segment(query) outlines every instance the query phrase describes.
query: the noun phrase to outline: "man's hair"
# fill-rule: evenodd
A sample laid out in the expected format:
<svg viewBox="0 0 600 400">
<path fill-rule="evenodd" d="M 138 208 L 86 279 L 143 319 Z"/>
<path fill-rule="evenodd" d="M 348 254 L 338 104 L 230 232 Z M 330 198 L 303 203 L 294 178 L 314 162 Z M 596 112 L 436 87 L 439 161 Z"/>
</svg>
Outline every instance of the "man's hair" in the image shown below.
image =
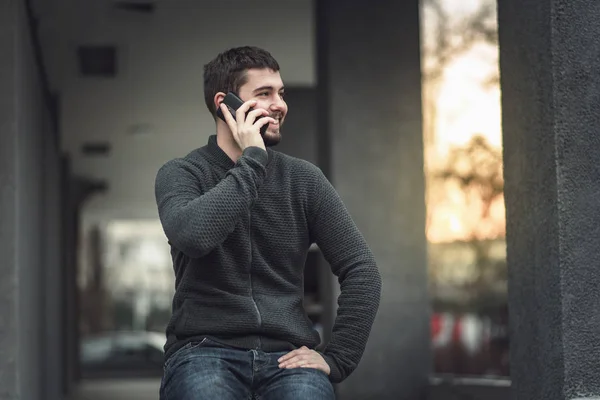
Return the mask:
<svg viewBox="0 0 600 400">
<path fill-rule="evenodd" d="M 213 116 L 216 120 L 216 107 L 214 103 L 214 95 L 219 92 L 227 93 L 231 91 L 237 94 L 239 90 L 247 81 L 247 69 L 270 69 L 278 72 L 280 68 L 278 63 L 268 51 L 252 46 L 245 46 L 230 49 L 220 54 L 214 59 L 204 66 L 204 93 L 206 105 Z"/>
</svg>

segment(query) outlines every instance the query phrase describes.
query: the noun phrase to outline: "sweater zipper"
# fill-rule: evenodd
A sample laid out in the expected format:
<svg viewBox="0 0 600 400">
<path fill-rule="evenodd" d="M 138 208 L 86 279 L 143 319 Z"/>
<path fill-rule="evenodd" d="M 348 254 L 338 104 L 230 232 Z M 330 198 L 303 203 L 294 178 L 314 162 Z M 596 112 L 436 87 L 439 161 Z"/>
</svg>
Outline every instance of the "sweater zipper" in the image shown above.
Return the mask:
<svg viewBox="0 0 600 400">
<path fill-rule="evenodd" d="M 252 229 L 252 217 L 250 211 L 249 216 L 249 229 L 250 251 L 249 276 L 250 284 L 250 296 L 257 315 L 258 323 L 259 329 L 262 324 L 262 320 L 261 315 L 256 302 L 254 298 L 253 291 L 252 267 L 253 255 Z M 260 336 L 258 336 L 258 349 L 262 348 Z"/>
</svg>

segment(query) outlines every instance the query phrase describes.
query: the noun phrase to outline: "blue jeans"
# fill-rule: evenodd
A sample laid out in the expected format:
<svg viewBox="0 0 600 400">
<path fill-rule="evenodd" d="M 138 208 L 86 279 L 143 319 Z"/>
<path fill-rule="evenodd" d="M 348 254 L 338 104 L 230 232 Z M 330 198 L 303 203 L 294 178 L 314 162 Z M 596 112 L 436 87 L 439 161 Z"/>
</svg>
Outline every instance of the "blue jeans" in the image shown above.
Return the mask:
<svg viewBox="0 0 600 400">
<path fill-rule="evenodd" d="M 335 400 L 334 389 L 327 375 L 320 370 L 305 368 L 279 369 L 277 359 L 288 352 L 265 353 L 259 350 L 242 350 L 224 346 L 209 339 L 205 339 L 200 342 L 188 344 L 169 357 L 165 364 L 160 393 L 160 400 L 202 400 L 206 399 L 225 400 Z"/>
</svg>

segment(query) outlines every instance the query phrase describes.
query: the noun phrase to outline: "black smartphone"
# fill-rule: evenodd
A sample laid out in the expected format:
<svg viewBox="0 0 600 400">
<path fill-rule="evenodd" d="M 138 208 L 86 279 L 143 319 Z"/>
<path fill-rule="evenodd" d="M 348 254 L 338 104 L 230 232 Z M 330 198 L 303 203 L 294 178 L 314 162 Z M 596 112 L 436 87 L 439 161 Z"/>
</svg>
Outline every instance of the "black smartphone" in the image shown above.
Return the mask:
<svg viewBox="0 0 600 400">
<path fill-rule="evenodd" d="M 237 95 L 230 91 L 224 98 L 223 102 L 228 108 L 234 119 L 235 119 L 236 115 L 236 111 L 240 106 L 244 104 L 244 101 L 240 99 Z M 218 117 L 225 121 L 225 118 L 219 106 L 216 111 Z M 264 136 L 269 124 L 264 124 L 260 130 L 260 134 Z M 253 110 L 252 107 L 246 114 Z M 257 119 L 257 120 L 264 117 L 262 116 Z"/>
</svg>

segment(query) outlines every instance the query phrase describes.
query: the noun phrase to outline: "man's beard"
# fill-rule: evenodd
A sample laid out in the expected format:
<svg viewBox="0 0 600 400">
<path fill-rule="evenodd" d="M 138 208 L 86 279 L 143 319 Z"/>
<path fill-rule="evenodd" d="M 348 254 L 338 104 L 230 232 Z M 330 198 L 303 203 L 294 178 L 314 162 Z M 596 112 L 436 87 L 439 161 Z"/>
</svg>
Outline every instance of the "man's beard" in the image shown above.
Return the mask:
<svg viewBox="0 0 600 400">
<path fill-rule="evenodd" d="M 263 140 L 266 147 L 271 147 L 275 146 L 279 143 L 281 139 L 281 135 L 279 132 L 275 133 L 270 132 L 266 132 L 263 136 Z"/>
<path fill-rule="evenodd" d="M 281 128 L 283 124 L 283 120 L 280 114 L 273 114 L 268 116 L 279 121 L 278 129 L 276 133 L 270 132 L 268 128 L 263 136 L 263 140 L 266 147 L 271 147 L 275 146 L 280 143 L 281 137 Z"/>
</svg>

